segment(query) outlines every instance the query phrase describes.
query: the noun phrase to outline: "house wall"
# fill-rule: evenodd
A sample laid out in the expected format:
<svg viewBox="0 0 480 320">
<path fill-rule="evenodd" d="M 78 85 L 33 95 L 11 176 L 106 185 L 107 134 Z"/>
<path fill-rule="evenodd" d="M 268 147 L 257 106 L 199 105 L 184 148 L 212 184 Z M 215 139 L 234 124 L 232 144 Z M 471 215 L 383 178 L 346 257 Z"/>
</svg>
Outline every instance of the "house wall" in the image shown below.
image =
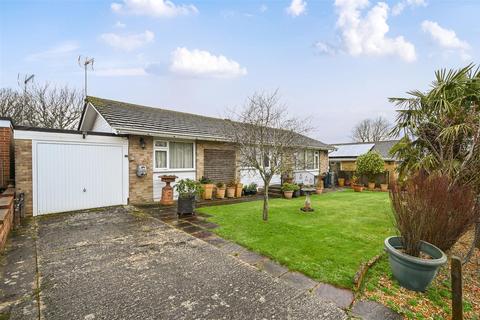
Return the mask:
<svg viewBox="0 0 480 320">
<path fill-rule="evenodd" d="M 32 190 L 33 186 L 32 181 L 32 140 L 16 139 L 14 144 L 15 164 L 15 186 L 17 192 L 24 192 L 25 196 L 25 215 L 33 215 L 33 194 Z"/>
<path fill-rule="evenodd" d="M 129 203 L 136 203 L 153 202 L 153 185 L 152 181 L 153 177 L 153 137 L 147 136 L 129 136 L 129 192 Z M 145 165 L 147 168 L 147 175 L 142 177 L 137 176 L 137 165 Z M 140 147 L 140 138 L 143 138 L 145 142 L 145 148 Z"/>
<path fill-rule="evenodd" d="M 98 132 L 105 132 L 112 133 L 113 131 L 110 125 L 98 114 L 97 114 L 91 130 L 91 131 Z"/>
<path fill-rule="evenodd" d="M 7 188 L 9 183 L 12 181 L 13 177 L 12 173 L 13 165 L 13 131 L 9 120 L 0 120 L 0 188 Z"/>
<path fill-rule="evenodd" d="M 389 179 L 388 183 L 392 184 L 396 182 L 398 178 L 398 174 L 397 170 L 398 164 L 396 161 L 385 161 L 384 164 L 385 171 L 387 171 Z M 346 171 L 351 172 L 356 171 L 356 162 L 354 161 L 341 161 L 340 164 L 340 171 Z M 383 181 L 386 178 L 382 178 Z"/>
<path fill-rule="evenodd" d="M 239 156 L 237 151 L 235 147 L 230 143 L 218 142 L 202 141 L 198 141 L 196 145 L 196 175 L 198 179 L 205 175 L 204 158 L 205 160 L 204 150 L 206 149 L 225 150 L 236 151 L 235 164 L 236 170 L 235 174 L 235 178 L 240 178 L 240 173 L 238 167 Z M 224 168 L 219 168 L 220 171 Z"/>
</svg>

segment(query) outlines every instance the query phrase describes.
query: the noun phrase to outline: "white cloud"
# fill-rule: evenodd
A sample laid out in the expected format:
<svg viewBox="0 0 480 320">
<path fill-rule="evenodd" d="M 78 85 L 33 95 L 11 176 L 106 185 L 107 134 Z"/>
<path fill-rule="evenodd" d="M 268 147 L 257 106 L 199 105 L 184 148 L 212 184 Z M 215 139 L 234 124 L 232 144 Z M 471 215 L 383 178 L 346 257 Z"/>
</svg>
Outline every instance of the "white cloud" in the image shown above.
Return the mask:
<svg viewBox="0 0 480 320">
<path fill-rule="evenodd" d="M 322 41 L 318 41 L 318 42 L 314 44 L 315 50 L 316 48 L 317 53 L 325 55 L 335 55 L 338 51 L 339 50 L 330 44 Z"/>
<path fill-rule="evenodd" d="M 397 3 L 397 4 L 393 6 L 392 10 L 392 14 L 396 16 L 401 14 L 405 8 L 410 7 L 416 7 L 423 6 L 423 7 L 427 6 L 427 4 L 426 0 L 404 0 Z"/>
<path fill-rule="evenodd" d="M 123 3 L 117 3 L 115 2 L 111 4 L 112 11 L 119 13 L 123 13 L 137 15 L 141 15 L 157 17 L 172 17 L 181 15 L 185 15 L 194 14 L 198 13 L 198 9 L 193 5 L 175 5 L 172 1 L 166 0 L 123 0 Z"/>
<path fill-rule="evenodd" d="M 438 23 L 432 21 L 426 20 L 422 22 L 422 30 L 426 33 L 431 37 L 433 41 L 441 47 L 448 50 L 458 51 L 462 59 L 466 60 L 470 59 L 470 55 L 467 53 L 470 49 L 470 45 L 465 41 L 459 39 L 455 32 L 455 31 L 441 27 Z"/>
<path fill-rule="evenodd" d="M 192 50 L 182 47 L 180 47 L 172 52 L 172 59 L 170 69 L 172 72 L 185 75 L 202 76 L 207 76 L 221 78 L 230 78 L 247 75 L 247 71 L 245 67 L 241 67 L 239 63 L 222 55 L 217 56 L 210 53 L 211 52 L 196 49 Z"/>
<path fill-rule="evenodd" d="M 97 76 L 110 77 L 114 77 L 139 76 L 143 76 L 147 75 L 147 73 L 144 68 L 104 68 L 102 69 L 94 70 L 93 74 Z"/>
<path fill-rule="evenodd" d="M 153 41 L 155 37 L 154 33 L 148 30 L 145 31 L 145 32 L 137 34 L 132 34 L 122 35 L 114 33 L 105 33 L 100 35 L 100 39 L 110 46 L 119 49 L 127 51 L 131 51 L 141 47 Z"/>
<path fill-rule="evenodd" d="M 79 45 L 75 42 L 71 41 L 67 41 L 54 46 L 47 50 L 31 54 L 27 56 L 27 60 L 32 61 L 46 59 L 54 59 L 66 56 L 73 53 L 79 49 Z"/>
<path fill-rule="evenodd" d="M 305 1 L 301 0 L 292 0 L 289 7 L 286 8 L 286 12 L 290 15 L 295 17 L 305 13 L 307 4 Z"/>
<path fill-rule="evenodd" d="M 117 21 L 114 26 L 115 28 L 119 28 L 122 29 L 126 27 L 126 24 L 123 23 L 119 21 Z"/>
<path fill-rule="evenodd" d="M 342 45 L 347 53 L 354 56 L 364 55 L 375 56 L 396 55 L 405 61 L 412 62 L 416 60 L 415 46 L 402 36 L 392 37 L 388 37 L 389 26 L 387 22 L 389 8 L 387 4 L 383 2 L 379 2 L 373 7 L 367 11 L 362 16 L 362 11 L 368 8 L 369 4 L 369 0 L 336 0 L 335 4 L 338 14 L 337 26 L 340 31 Z"/>
<path fill-rule="evenodd" d="M 259 8 L 259 11 L 262 13 L 266 12 L 268 10 L 268 6 L 266 4 L 262 4 Z"/>
</svg>

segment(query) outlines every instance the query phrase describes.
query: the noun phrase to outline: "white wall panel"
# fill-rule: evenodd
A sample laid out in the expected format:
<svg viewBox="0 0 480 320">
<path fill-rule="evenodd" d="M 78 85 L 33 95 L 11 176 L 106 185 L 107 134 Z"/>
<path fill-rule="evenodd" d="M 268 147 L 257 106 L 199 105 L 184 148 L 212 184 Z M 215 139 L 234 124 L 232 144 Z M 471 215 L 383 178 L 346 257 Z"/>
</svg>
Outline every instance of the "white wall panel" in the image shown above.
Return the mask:
<svg viewBox="0 0 480 320">
<path fill-rule="evenodd" d="M 154 201 L 160 201 L 161 197 L 162 188 L 165 186 L 165 182 L 161 182 L 160 176 L 165 175 L 174 175 L 178 177 L 176 180 L 177 181 L 181 179 L 185 179 L 188 178 L 194 180 L 196 179 L 196 174 L 195 170 L 190 170 L 192 171 L 175 171 L 157 172 L 153 173 L 153 195 Z M 178 193 L 174 191 L 174 198 L 177 199 L 178 197 Z M 171 186 L 174 187 L 176 183 L 171 183 Z"/>
</svg>

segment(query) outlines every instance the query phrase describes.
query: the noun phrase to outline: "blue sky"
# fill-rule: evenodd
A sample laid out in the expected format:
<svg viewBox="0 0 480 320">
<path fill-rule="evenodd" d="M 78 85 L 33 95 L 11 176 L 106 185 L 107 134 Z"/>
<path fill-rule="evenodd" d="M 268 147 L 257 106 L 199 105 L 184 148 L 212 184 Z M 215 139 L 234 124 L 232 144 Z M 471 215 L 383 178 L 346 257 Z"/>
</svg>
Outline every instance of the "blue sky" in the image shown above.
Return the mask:
<svg viewBox="0 0 480 320">
<path fill-rule="evenodd" d="M 214 116 L 225 116 L 226 110 L 241 106 L 247 97 L 256 91 L 271 91 L 278 88 L 284 103 L 292 115 L 309 118 L 316 129 L 311 135 L 328 143 L 348 141 L 352 127 L 362 119 L 382 115 L 393 121 L 396 113 L 386 99 L 391 96 L 402 96 L 410 89 L 427 89 L 436 69 L 463 66 L 471 62 L 478 62 L 480 47 L 480 1 L 397 0 L 384 2 L 361 0 L 311 1 L 307 0 L 263 1 L 125 0 L 103 1 L 21 1 L 3 0 L 0 5 L 1 87 L 17 87 L 17 75 L 34 74 L 36 83 L 50 82 L 83 89 L 83 73 L 77 63 L 78 55 L 95 57 L 94 69 L 89 76 L 89 94 L 114 99 Z"/>
</svg>

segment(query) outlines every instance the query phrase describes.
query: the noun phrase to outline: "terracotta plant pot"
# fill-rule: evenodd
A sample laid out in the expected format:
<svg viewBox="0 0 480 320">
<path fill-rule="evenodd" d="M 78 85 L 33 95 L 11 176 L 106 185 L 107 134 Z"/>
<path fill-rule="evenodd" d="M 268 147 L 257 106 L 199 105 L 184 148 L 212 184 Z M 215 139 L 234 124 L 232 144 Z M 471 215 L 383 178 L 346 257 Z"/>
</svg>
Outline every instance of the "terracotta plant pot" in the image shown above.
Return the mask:
<svg viewBox="0 0 480 320">
<path fill-rule="evenodd" d="M 285 198 L 288 199 L 292 199 L 293 193 L 295 191 L 284 191 L 283 193 Z"/>
<path fill-rule="evenodd" d="M 352 185 L 353 190 L 356 192 L 362 192 L 364 188 L 362 185 L 359 185 L 356 184 Z"/>
<path fill-rule="evenodd" d="M 211 200 L 213 196 L 213 188 L 216 186 L 213 184 L 203 184 L 204 191 L 202 197 L 203 199 L 207 200 Z"/>
<path fill-rule="evenodd" d="M 368 182 L 368 190 L 372 191 L 375 190 L 375 183 L 373 182 Z"/>
<path fill-rule="evenodd" d="M 235 196 L 236 187 L 227 187 L 226 192 L 227 198 L 234 198 Z"/>
<path fill-rule="evenodd" d="M 236 188 L 235 197 L 237 197 L 238 198 L 242 196 L 243 185 L 242 183 L 238 183 L 236 184 Z"/>
<path fill-rule="evenodd" d="M 388 191 L 388 184 L 380 184 L 381 190 L 381 191 L 386 192 Z"/>
<path fill-rule="evenodd" d="M 345 182 L 345 186 L 350 186 L 351 184 L 350 180 L 348 179 L 346 179 Z"/>
<path fill-rule="evenodd" d="M 318 188 L 317 186 L 316 190 L 316 194 L 322 194 L 323 192 L 323 188 Z"/>
<path fill-rule="evenodd" d="M 226 189 L 224 188 L 217 188 L 216 191 L 216 198 L 221 199 L 223 199 L 225 196 Z"/>
<path fill-rule="evenodd" d="M 339 187 L 344 187 L 345 183 L 345 179 L 343 178 L 338 178 L 338 183 Z"/>
</svg>

